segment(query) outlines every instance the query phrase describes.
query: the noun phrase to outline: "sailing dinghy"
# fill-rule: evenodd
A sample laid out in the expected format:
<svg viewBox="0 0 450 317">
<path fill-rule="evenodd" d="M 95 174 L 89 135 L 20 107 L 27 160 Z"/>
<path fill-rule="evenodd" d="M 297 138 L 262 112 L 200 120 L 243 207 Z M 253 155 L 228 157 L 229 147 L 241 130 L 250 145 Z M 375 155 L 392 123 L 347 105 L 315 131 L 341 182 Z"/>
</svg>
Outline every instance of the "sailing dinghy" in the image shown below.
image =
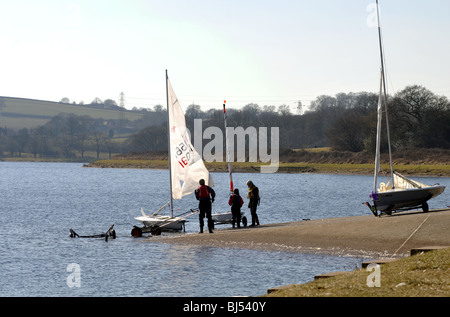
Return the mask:
<svg viewBox="0 0 450 317">
<path fill-rule="evenodd" d="M 155 232 L 155 230 L 182 230 L 187 217 L 199 212 L 199 209 L 192 209 L 177 216 L 173 216 L 173 199 L 179 199 L 193 193 L 198 188 L 199 180 L 204 179 L 207 185 L 211 187 L 214 186 L 212 178 L 209 172 L 205 166 L 202 159 L 192 145 L 186 126 L 185 117 L 178 100 L 174 92 L 168 77 L 166 69 L 166 91 L 168 122 L 169 175 L 170 185 L 170 201 L 155 212 L 149 215 L 141 208 L 142 216 L 135 217 L 136 220 L 144 224 L 144 228 L 139 228 L 135 226 L 132 231 L 132 236 L 141 236 L 143 232 Z M 167 206 L 170 206 L 170 216 L 157 214 Z"/>
<path fill-rule="evenodd" d="M 427 201 L 441 194 L 445 190 L 445 186 L 437 184 L 433 185 L 427 185 L 408 178 L 394 171 L 392 159 L 389 129 L 389 120 L 387 100 L 387 95 L 385 79 L 385 72 L 380 23 L 378 0 L 376 1 L 377 9 L 379 45 L 381 61 L 381 73 L 380 88 L 377 112 L 377 124 L 376 147 L 374 179 L 374 187 L 370 196 L 372 200 L 372 205 L 367 202 L 365 203 L 376 217 L 384 213 L 389 214 L 396 211 L 402 211 L 420 208 L 426 213 L 429 209 Z M 390 165 L 390 178 L 388 182 L 378 184 L 378 175 L 380 171 L 380 146 L 382 117 L 383 110 L 385 114 Z"/>
</svg>

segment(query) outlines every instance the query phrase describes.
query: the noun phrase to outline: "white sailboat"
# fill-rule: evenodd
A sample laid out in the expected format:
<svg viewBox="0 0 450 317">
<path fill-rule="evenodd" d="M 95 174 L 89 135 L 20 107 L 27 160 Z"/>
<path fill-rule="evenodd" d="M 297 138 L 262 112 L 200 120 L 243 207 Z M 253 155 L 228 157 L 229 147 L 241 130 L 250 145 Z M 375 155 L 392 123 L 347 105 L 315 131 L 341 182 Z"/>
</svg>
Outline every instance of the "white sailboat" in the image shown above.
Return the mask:
<svg viewBox="0 0 450 317">
<path fill-rule="evenodd" d="M 149 215 L 141 208 L 142 216 L 135 217 L 136 220 L 144 224 L 144 228 L 134 227 L 132 233 L 133 236 L 139 236 L 143 232 L 157 229 L 166 230 L 181 230 L 184 228 L 185 218 L 198 212 L 198 209 L 194 209 L 177 216 L 173 216 L 173 199 L 180 199 L 185 196 L 193 193 L 198 188 L 200 179 L 204 179 L 207 185 L 211 187 L 214 186 L 212 178 L 209 172 L 205 166 L 202 159 L 192 145 L 188 131 L 186 127 L 185 117 L 178 100 L 169 81 L 166 69 L 166 88 L 168 123 L 168 138 L 170 186 L 170 201 L 154 213 Z M 157 214 L 167 206 L 170 206 L 170 216 Z"/>
<path fill-rule="evenodd" d="M 377 113 L 377 125 L 376 148 L 374 178 L 374 188 L 370 196 L 372 200 L 372 204 L 365 202 L 375 216 L 379 216 L 383 213 L 390 214 L 395 211 L 401 211 L 422 208 L 424 212 L 428 212 L 428 206 L 427 201 L 439 195 L 445 190 L 445 186 L 437 184 L 433 185 L 427 185 L 408 178 L 394 171 L 392 159 L 389 129 L 389 117 L 387 103 L 387 96 L 385 78 L 385 72 L 379 12 L 378 0 L 376 1 L 377 9 L 378 31 L 381 62 L 381 72 L 380 89 Z M 382 115 L 383 109 L 385 113 L 390 165 L 390 178 L 388 182 L 378 184 L 378 175 L 380 171 L 380 153 L 381 131 Z"/>
<path fill-rule="evenodd" d="M 227 160 L 228 164 L 228 168 L 230 184 L 230 195 L 232 195 L 234 191 L 234 186 L 232 176 L 231 160 L 230 153 L 230 143 L 231 143 L 228 139 L 229 136 L 227 130 L 227 122 L 226 105 L 226 101 L 224 101 L 223 105 L 224 121 L 226 141 Z M 215 224 L 227 224 L 232 223 L 232 211 L 222 213 L 212 213 L 212 219 Z M 241 220 L 244 227 L 247 225 L 247 220 L 242 211 L 241 213 Z"/>
</svg>

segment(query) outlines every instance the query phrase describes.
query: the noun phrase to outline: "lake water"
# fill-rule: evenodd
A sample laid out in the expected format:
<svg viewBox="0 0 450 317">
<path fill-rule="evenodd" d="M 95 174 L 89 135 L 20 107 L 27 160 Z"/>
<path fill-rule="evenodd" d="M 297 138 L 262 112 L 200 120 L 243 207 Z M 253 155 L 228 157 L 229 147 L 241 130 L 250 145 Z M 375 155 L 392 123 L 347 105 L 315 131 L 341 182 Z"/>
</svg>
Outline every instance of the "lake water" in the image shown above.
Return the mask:
<svg viewBox="0 0 450 317">
<path fill-rule="evenodd" d="M 261 295 L 274 286 L 311 281 L 315 275 L 333 271 L 352 270 L 360 266 L 365 259 L 348 257 L 239 249 L 234 249 L 149 243 L 144 240 L 130 237 L 131 226 L 140 224 L 133 218 L 140 215 L 140 206 L 148 212 L 156 210 L 169 199 L 168 171 L 159 170 L 107 169 L 82 168 L 82 164 L 62 163 L 24 163 L 0 162 L 0 201 L 1 211 L 0 234 L 0 265 L 1 269 L 0 296 L 181 296 L 207 297 L 218 296 Z M 361 203 L 369 199 L 373 178 L 369 176 L 306 174 L 256 174 L 236 173 L 234 177 L 235 187 L 246 193 L 246 180 L 250 179 L 260 188 L 261 204 L 258 210 L 260 222 L 265 224 L 334 217 L 366 215 L 371 211 Z M 228 209 L 228 173 L 213 173 L 217 197 L 212 210 L 218 212 Z M 101 239 L 69 239 L 69 227 L 82 235 L 105 232 L 113 223 L 118 238 L 107 242 Z M 192 195 L 175 202 L 175 215 L 198 205 L 196 199 Z M 448 188 L 444 194 L 430 201 L 430 209 L 448 206 Z M 196 234 L 198 230 L 198 218 L 195 214 L 186 225 L 186 234 Z M 420 178 L 424 183 L 450 185 L 450 178 Z M 249 218 L 248 208 L 243 208 Z"/>
</svg>

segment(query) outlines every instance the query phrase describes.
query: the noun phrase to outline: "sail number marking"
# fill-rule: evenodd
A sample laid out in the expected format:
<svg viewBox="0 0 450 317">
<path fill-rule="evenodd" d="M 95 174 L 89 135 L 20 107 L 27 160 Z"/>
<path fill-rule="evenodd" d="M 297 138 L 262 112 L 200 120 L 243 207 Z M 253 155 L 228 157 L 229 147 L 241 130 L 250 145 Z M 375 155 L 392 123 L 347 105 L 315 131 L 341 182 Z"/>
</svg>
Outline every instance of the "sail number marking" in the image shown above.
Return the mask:
<svg viewBox="0 0 450 317">
<path fill-rule="evenodd" d="M 176 149 L 175 153 L 178 163 L 184 168 L 188 165 L 191 157 L 191 154 L 187 145 L 183 142 L 182 142 L 174 149 Z"/>
</svg>

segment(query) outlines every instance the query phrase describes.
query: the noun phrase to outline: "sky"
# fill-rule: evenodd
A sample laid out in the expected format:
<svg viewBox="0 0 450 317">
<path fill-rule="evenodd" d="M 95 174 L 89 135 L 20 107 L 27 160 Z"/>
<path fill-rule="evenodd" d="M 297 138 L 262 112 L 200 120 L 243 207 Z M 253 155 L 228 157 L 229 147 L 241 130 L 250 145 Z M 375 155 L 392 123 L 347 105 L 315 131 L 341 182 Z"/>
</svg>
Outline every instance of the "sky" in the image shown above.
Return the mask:
<svg viewBox="0 0 450 317">
<path fill-rule="evenodd" d="M 225 99 L 228 107 L 239 108 L 250 103 L 277 106 L 287 104 L 294 113 L 299 100 L 306 107 L 319 96 L 362 91 L 378 92 L 380 63 L 374 1 L 370 0 L 125 0 L 0 0 L 0 96 L 19 97 L 55 101 L 67 97 L 72 102 L 90 103 L 94 98 L 118 100 L 123 91 L 126 108 L 151 108 L 157 104 L 165 105 L 165 69 L 183 109 L 193 103 L 200 105 L 202 110 L 221 107 Z M 388 78 L 388 93 L 394 94 L 409 85 L 417 84 L 426 87 L 436 94 L 450 96 L 450 18 L 450 0 L 380 0 L 381 22 Z"/>
</svg>

